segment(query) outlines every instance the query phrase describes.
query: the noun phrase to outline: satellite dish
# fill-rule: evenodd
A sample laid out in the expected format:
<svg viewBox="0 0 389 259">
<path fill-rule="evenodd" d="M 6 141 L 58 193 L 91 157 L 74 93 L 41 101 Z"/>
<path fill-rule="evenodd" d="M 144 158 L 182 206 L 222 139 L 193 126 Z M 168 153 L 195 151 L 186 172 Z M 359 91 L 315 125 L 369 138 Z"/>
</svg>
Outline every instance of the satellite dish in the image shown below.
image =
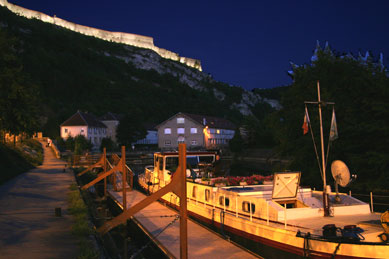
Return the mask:
<svg viewBox="0 0 389 259">
<path fill-rule="evenodd" d="M 345 163 L 340 160 L 336 160 L 332 162 L 331 166 L 331 170 L 333 177 L 335 181 L 335 188 L 336 192 L 335 201 L 336 203 L 340 203 L 341 199 L 340 198 L 338 189 L 338 185 L 345 187 L 350 183 L 350 173 L 348 168 Z"/>
<path fill-rule="evenodd" d="M 336 183 L 343 187 L 346 187 L 350 182 L 350 173 L 348 168 L 344 162 L 340 160 L 336 160 L 332 162 L 331 167 L 331 171 L 334 179 Z"/>
</svg>

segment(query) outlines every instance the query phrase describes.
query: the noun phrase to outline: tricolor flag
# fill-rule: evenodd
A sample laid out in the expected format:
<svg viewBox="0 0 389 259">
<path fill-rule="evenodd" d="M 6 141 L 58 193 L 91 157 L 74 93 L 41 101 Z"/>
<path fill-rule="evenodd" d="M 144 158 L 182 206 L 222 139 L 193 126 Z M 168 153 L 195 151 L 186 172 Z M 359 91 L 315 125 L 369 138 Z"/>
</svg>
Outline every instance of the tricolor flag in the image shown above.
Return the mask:
<svg viewBox="0 0 389 259">
<path fill-rule="evenodd" d="M 332 141 L 336 140 L 338 137 L 337 125 L 336 120 L 334 107 L 333 110 L 331 124 L 329 140 Z"/>
<path fill-rule="evenodd" d="M 305 107 L 305 112 L 304 121 L 302 126 L 303 132 L 304 135 L 308 133 L 308 127 L 310 122 L 308 112 L 307 107 Z"/>
</svg>

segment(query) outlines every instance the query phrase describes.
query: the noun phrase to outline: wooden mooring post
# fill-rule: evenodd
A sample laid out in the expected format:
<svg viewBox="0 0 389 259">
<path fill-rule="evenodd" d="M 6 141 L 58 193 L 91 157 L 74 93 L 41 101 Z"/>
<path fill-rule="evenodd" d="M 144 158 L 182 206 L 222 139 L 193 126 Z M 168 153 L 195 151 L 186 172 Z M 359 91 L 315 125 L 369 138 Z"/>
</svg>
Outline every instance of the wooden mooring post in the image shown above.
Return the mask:
<svg viewBox="0 0 389 259">
<path fill-rule="evenodd" d="M 180 199 L 180 257 L 184 259 L 188 259 L 187 236 L 187 211 L 186 176 L 186 144 L 179 144 L 179 165 L 176 171 L 173 175 L 170 183 L 165 186 L 128 209 L 123 211 L 121 214 L 111 220 L 104 223 L 98 230 L 99 233 L 104 234 L 106 233 L 118 225 L 123 224 L 136 213 L 153 203 L 166 194 L 170 192 L 174 192 Z M 123 199 L 124 202 L 124 196 Z"/>
</svg>

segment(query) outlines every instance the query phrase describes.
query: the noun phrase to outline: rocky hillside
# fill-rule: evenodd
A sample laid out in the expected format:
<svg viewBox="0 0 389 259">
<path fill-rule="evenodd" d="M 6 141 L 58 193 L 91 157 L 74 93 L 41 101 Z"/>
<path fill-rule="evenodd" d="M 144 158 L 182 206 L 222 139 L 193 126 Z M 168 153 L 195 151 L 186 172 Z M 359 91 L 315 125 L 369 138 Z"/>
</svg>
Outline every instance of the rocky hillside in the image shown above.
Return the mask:
<svg viewBox="0 0 389 259">
<path fill-rule="evenodd" d="M 257 93 L 216 81 L 206 73 L 200 71 L 175 61 L 164 59 L 152 50 L 139 48 L 101 40 L 96 38 L 79 34 L 57 26 L 32 19 L 23 18 L 12 13 L 3 6 L 0 10 L 0 27 L 2 37 L 16 40 L 15 51 L 23 67 L 23 72 L 31 83 L 39 89 L 36 93 L 41 101 L 40 113 L 42 113 L 41 122 L 46 133 L 53 136 L 58 134 L 58 125 L 78 109 L 92 112 L 99 115 L 109 111 L 126 114 L 137 113 L 145 120 L 157 123 L 180 111 L 225 117 L 239 124 L 244 115 L 255 115 L 260 111 L 267 110 L 271 107 L 278 107 L 278 102 L 263 98 Z"/>
</svg>

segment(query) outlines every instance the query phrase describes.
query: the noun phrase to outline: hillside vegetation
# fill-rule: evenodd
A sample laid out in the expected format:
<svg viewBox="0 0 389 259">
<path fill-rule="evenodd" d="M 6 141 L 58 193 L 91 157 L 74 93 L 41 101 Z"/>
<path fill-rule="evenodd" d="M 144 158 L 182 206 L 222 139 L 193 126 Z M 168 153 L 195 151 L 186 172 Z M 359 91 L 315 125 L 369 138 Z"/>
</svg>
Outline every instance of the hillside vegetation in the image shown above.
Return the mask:
<svg viewBox="0 0 389 259">
<path fill-rule="evenodd" d="M 33 85 L 37 87 L 35 93 L 39 101 L 40 124 L 44 126 L 44 133 L 53 137 L 59 134 L 59 124 L 79 109 L 101 115 L 109 111 L 124 114 L 140 114 L 140 118 L 158 123 L 178 112 L 187 112 L 225 117 L 239 124 L 243 117 L 240 111 L 234 107 L 242 102 L 243 94 L 252 99 L 247 109 L 257 106 L 269 106 L 269 104 L 260 101 L 260 97 L 237 87 L 232 87 L 224 83 L 215 81 L 207 74 L 174 61 L 163 59 L 153 51 L 105 41 L 83 35 L 36 20 L 30 20 L 16 15 L 4 8 L 0 8 L 0 24 L 1 36 L 7 41 L 12 40 L 17 43 L 13 47 L 19 61 L 23 65 L 21 73 L 28 75 L 25 85 Z"/>
<path fill-rule="evenodd" d="M 12 178 L 33 168 L 43 163 L 43 150 L 40 143 L 35 140 L 27 140 L 22 143 L 18 143 L 17 146 L 0 144 L 0 163 L 1 167 L 0 180 L 0 184 L 1 184 Z"/>
</svg>

